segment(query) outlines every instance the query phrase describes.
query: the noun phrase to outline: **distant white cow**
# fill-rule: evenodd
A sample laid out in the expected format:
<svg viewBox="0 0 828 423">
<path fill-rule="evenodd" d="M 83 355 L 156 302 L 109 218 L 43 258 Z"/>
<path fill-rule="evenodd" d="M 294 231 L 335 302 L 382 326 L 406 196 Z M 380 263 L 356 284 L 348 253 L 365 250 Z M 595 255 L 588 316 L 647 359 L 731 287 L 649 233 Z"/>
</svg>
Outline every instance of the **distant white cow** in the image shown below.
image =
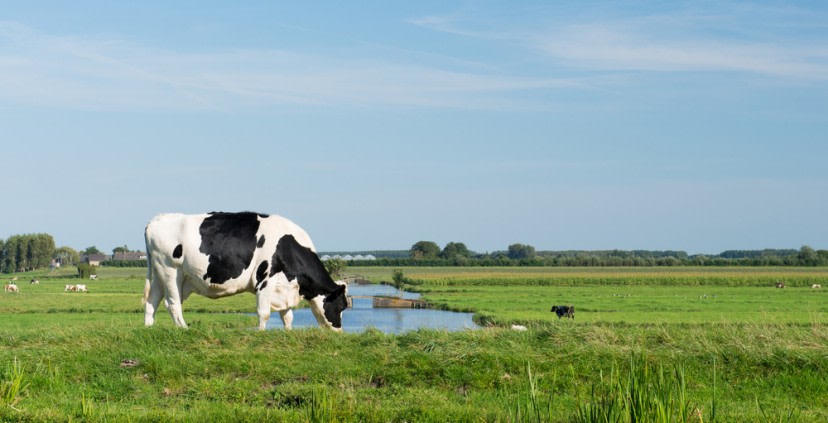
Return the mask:
<svg viewBox="0 0 828 423">
<path fill-rule="evenodd" d="M 315 251 L 312 241 L 304 230 L 288 219 L 249 212 L 233 213 L 215 212 L 200 215 L 167 214 L 158 215 L 149 222 L 145 231 L 148 260 L 148 268 L 144 297 L 146 326 L 154 325 L 155 314 L 162 298 L 176 326 L 186 327 L 181 304 L 192 293 L 215 299 L 249 291 L 256 295 L 260 330 L 264 329 L 272 309 L 280 312 L 286 328 L 290 328 L 293 316 L 290 309 L 298 304 L 301 298 L 306 299 L 319 325 L 337 331 L 342 331 L 342 313 L 347 306 L 346 286 L 333 282 Z"/>
<path fill-rule="evenodd" d="M 94 274 L 92 275 L 90 275 L 90 280 L 97 280 L 98 276 Z"/>
<path fill-rule="evenodd" d="M 65 292 L 88 292 L 87 286 L 84 284 L 78 284 L 74 285 L 65 285 Z"/>
<path fill-rule="evenodd" d="M 8 283 L 4 285 L 4 292 L 19 292 L 17 285 L 13 283 Z"/>
<path fill-rule="evenodd" d="M 812 287 L 812 289 L 820 289 L 821 287 L 821 285 L 819 284 L 813 284 Z"/>
</svg>

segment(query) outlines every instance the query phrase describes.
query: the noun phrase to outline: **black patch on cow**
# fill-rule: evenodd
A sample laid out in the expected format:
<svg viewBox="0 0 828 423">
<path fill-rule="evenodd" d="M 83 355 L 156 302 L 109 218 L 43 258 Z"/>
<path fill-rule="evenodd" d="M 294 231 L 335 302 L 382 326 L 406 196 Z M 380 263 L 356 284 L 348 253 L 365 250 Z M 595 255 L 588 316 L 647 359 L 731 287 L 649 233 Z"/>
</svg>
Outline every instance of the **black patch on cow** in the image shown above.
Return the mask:
<svg viewBox="0 0 828 423">
<path fill-rule="evenodd" d="M 178 259 L 182 257 L 183 251 L 183 246 L 182 244 L 178 244 L 175 248 L 173 252 L 173 258 Z"/>
<path fill-rule="evenodd" d="M 259 239 L 257 245 L 258 249 L 259 248 L 263 247 L 265 242 L 265 238 L 264 234 L 262 234 Z"/>
<path fill-rule="evenodd" d="M 345 286 L 337 284 L 333 281 L 316 253 L 309 248 L 298 243 L 294 236 L 288 234 L 279 239 L 276 250 L 272 257 L 270 275 L 283 272 L 289 280 L 297 279 L 299 284 L 299 294 L 309 300 L 321 295 L 325 296 L 323 304 L 327 320 L 332 323 L 334 327 L 341 328 L 341 312 L 347 308 L 347 300 L 345 294 Z"/>
<path fill-rule="evenodd" d="M 257 243 L 256 235 L 260 224 L 257 213 L 246 212 L 236 213 L 212 212 L 202 223 L 199 228 L 201 239 L 199 251 L 208 256 L 209 263 L 206 274 L 203 276 L 204 280 L 210 279 L 210 283 L 221 284 L 240 275 L 251 264 Z"/>
<path fill-rule="evenodd" d="M 266 286 L 267 270 L 268 265 L 267 261 L 262 261 L 258 267 L 256 273 L 256 283 L 255 287 L 257 291 L 261 290 Z"/>
<path fill-rule="evenodd" d="M 556 313 L 559 319 L 562 317 L 568 317 L 574 319 L 574 306 L 559 306 L 553 305 L 550 311 Z"/>
<path fill-rule="evenodd" d="M 266 261 L 262 261 L 264 262 L 261 262 L 258 268 L 257 267 L 256 278 L 257 282 L 261 283 L 267 276 L 267 268 L 268 264 Z"/>
</svg>

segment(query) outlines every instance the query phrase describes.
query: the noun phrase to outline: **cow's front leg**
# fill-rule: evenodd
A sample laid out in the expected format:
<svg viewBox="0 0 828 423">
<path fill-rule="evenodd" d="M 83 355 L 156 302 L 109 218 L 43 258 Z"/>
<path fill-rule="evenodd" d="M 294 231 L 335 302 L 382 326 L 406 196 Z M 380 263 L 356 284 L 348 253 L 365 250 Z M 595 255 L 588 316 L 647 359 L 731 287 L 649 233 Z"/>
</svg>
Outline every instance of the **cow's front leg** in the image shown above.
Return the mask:
<svg viewBox="0 0 828 423">
<path fill-rule="evenodd" d="M 257 313 L 259 320 L 258 330 L 265 330 L 267 322 L 270 316 L 271 310 L 271 290 L 265 287 L 256 292 L 257 300 Z"/>
<path fill-rule="evenodd" d="M 285 330 L 290 330 L 292 327 L 293 316 L 292 309 L 287 308 L 289 309 L 281 310 L 279 311 L 282 321 L 283 321 Z"/>
</svg>

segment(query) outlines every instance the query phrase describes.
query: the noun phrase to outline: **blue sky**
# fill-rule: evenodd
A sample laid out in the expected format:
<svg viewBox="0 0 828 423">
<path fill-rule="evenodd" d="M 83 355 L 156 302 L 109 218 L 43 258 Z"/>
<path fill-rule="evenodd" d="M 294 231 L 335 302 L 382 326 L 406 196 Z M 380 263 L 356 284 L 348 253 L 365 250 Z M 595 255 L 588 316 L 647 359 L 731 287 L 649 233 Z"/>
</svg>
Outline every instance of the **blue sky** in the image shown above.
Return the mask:
<svg viewBox="0 0 828 423">
<path fill-rule="evenodd" d="M 477 252 L 501 250 L 518 241 L 543 250 L 582 249 L 670 249 L 713 254 L 729 249 L 828 247 L 828 4 L 823 2 L 493 1 L 347 2 L 188 2 L 31 1 L 5 3 L 0 16 L 0 132 L 3 173 L 0 238 L 23 233 L 51 233 L 59 245 L 108 251 L 119 245 L 143 249 L 143 227 L 155 213 L 250 210 L 287 216 L 306 228 L 320 250 L 406 249 L 419 240 L 462 242 Z"/>
</svg>

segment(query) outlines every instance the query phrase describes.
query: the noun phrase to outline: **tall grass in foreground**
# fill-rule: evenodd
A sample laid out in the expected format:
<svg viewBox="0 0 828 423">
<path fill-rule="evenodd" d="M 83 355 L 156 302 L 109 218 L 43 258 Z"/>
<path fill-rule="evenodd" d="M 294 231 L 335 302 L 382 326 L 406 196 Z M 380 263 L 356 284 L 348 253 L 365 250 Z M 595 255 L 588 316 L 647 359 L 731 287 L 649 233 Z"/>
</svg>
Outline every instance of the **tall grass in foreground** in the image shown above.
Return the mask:
<svg viewBox="0 0 828 423">
<path fill-rule="evenodd" d="M 537 376 L 533 375 L 531 369 L 531 364 L 527 363 L 528 390 L 525 395 L 521 395 L 519 399 L 514 403 L 515 407 L 511 412 L 512 420 L 516 422 L 531 422 L 535 423 L 548 422 L 552 421 L 552 406 L 554 398 L 551 392 L 547 398 L 541 398 L 539 393 Z"/>
<path fill-rule="evenodd" d="M 592 384 L 590 398 L 586 400 L 579 399 L 576 413 L 573 419 L 576 423 L 639 422 L 672 423 L 704 422 L 701 409 L 688 400 L 684 365 L 678 364 L 670 371 L 660 364 L 654 369 L 647 362 L 644 356 L 630 355 L 629 370 L 626 375 L 613 368 L 608 378 L 600 374 L 600 380 Z M 714 421 L 715 417 L 711 417 L 710 422 Z"/>
<path fill-rule="evenodd" d="M 14 409 L 21 396 L 26 390 L 28 385 L 25 380 L 25 372 L 15 357 L 15 359 L 10 367 L 5 371 L 0 379 L 0 406 L 4 407 L 8 406 Z"/>
</svg>

